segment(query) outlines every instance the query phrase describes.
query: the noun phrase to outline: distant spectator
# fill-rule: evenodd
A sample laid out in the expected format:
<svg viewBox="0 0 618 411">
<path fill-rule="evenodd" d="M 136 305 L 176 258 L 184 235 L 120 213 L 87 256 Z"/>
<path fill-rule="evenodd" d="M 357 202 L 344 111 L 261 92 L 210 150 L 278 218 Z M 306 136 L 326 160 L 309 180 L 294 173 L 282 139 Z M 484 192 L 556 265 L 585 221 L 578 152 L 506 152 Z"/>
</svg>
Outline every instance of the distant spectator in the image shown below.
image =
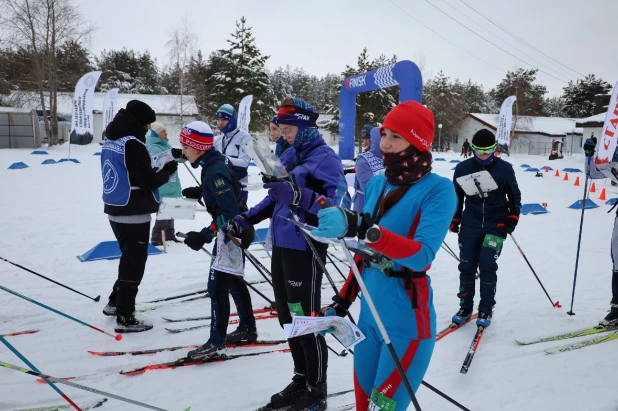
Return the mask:
<svg viewBox="0 0 618 411">
<path fill-rule="evenodd" d="M 167 131 L 164 125 L 158 122 L 152 123 L 150 132 L 146 139 L 146 144 L 151 156 L 154 156 L 167 151 L 172 151 L 172 155 L 176 158 L 180 158 L 182 154 L 182 149 L 173 149 L 169 143 Z M 163 245 L 162 231 L 165 231 L 165 241 L 181 242 L 175 236 L 174 219 L 157 219 L 152 230 L 151 239 L 151 243 L 156 246 Z M 178 174 L 177 172 L 175 182 L 168 182 L 159 188 L 159 193 L 162 198 L 178 198 L 182 197 L 181 191 L 182 189 Z"/>
</svg>

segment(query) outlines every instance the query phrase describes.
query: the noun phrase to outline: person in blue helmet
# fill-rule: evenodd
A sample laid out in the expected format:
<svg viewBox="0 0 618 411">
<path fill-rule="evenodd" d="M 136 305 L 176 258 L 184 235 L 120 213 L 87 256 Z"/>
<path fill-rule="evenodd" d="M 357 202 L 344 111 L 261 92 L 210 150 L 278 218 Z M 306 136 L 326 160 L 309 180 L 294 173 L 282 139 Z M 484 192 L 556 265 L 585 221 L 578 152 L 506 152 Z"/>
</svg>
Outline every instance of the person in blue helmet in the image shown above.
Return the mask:
<svg viewBox="0 0 618 411">
<path fill-rule="evenodd" d="M 237 216 L 223 228 L 237 236 L 267 218 L 271 218 L 272 261 L 271 265 L 273 290 L 280 325 L 291 323 L 293 315 L 319 315 L 321 302 L 321 286 L 323 273 L 318 258 L 324 263 L 326 258 L 327 245 L 307 239 L 292 221 L 294 212 L 302 222 L 312 225 L 317 225 L 317 214 L 321 207 L 314 202 L 323 195 L 330 204 L 336 204 L 340 183 L 344 181 L 343 168 L 340 158 L 326 143 L 318 131 L 316 122 L 318 114 L 314 107 L 299 98 L 288 98 L 283 101 L 277 115 L 277 121 L 281 133 L 290 147 L 281 156 L 281 162 L 291 177 L 287 180 L 264 184 L 269 193 L 261 202 L 248 211 Z M 288 339 L 294 365 L 294 376 L 291 383 L 284 389 L 271 397 L 270 403 L 260 410 L 272 410 L 283 408 L 290 411 L 321 410 L 326 409 L 328 352 L 324 337 L 318 333 Z M 311 241 L 316 249 L 315 255 L 307 241 Z"/>
<path fill-rule="evenodd" d="M 272 141 L 276 142 L 275 155 L 278 158 L 280 158 L 284 151 L 290 147 L 290 144 L 286 142 L 284 136 L 280 132 L 277 122 L 277 116 L 275 115 L 271 120 L 269 126 L 270 133 L 270 137 Z"/>
<path fill-rule="evenodd" d="M 431 172 L 432 155 L 429 150 L 434 136 L 434 117 L 431 111 L 418 102 L 408 101 L 395 106 L 386 116 L 382 125 L 380 146 L 384 159 L 385 173 L 372 178 L 367 185 L 363 210 L 351 211 L 337 207 L 325 208 L 318 213 L 319 227 L 311 235 L 331 238 L 357 235 L 370 248 L 381 254 L 383 263 L 377 264 L 357 255 L 354 262 L 360 269 L 361 275 L 412 389 L 417 391 L 431 360 L 436 338 L 436 315 L 433 303 L 433 291 L 430 278 L 427 274 L 446 235 L 457 201 L 453 185 L 448 179 Z M 408 409 L 411 399 L 365 298 L 362 298 L 358 326 L 366 338 L 355 346 L 354 365 L 355 411 L 375 410 L 403 411 Z M 323 314 L 345 316 L 360 290 L 356 277 L 351 272 L 340 292 L 333 297 L 333 303 L 322 310 Z"/>
<path fill-rule="evenodd" d="M 460 257 L 460 284 L 458 296 L 460 300 L 460 309 L 452 318 L 453 323 L 461 325 L 472 316 L 474 302 L 476 273 L 478 267 L 480 283 L 480 301 L 478 307 L 478 317 L 476 322 L 478 326 L 488 327 L 491 323 L 497 283 L 497 261 L 502 249 L 502 243 L 509 233 L 513 232 L 518 224 L 521 206 L 521 195 L 512 165 L 495 156 L 497 142 L 493 133 L 485 128 L 474 133 L 471 146 L 473 153 L 472 157 L 457 164 L 453 178 L 453 182 L 458 199 L 458 206 L 449 230 L 459 235 Z M 482 171 L 487 170 L 497 185 L 497 189 L 488 193 L 487 197 L 482 198 L 478 195 L 468 196 L 457 182 L 457 178 Z"/>
<path fill-rule="evenodd" d="M 371 142 L 370 133 L 371 131 L 374 127 L 371 125 L 364 125 L 361 130 L 361 136 L 362 142 L 364 147 L 362 152 L 369 152 L 371 148 Z"/>
<path fill-rule="evenodd" d="M 215 140 L 215 149 L 230 159 L 237 177 L 243 186 L 242 197 L 243 201 L 247 204 L 248 196 L 247 184 L 248 180 L 248 169 L 251 159 L 246 147 L 251 142 L 252 138 L 250 134 L 240 129 L 237 123 L 237 111 L 229 104 L 224 104 L 217 110 L 216 115 L 217 125 L 223 136 Z"/>
<path fill-rule="evenodd" d="M 355 167 L 355 179 L 354 184 L 355 192 L 353 200 L 353 207 L 354 211 L 362 212 L 364 203 L 364 193 L 366 185 L 373 176 L 383 174 L 385 170 L 381 151 L 380 150 L 380 143 L 381 139 L 379 127 L 373 127 L 370 132 L 370 151 L 359 154 Z"/>
</svg>

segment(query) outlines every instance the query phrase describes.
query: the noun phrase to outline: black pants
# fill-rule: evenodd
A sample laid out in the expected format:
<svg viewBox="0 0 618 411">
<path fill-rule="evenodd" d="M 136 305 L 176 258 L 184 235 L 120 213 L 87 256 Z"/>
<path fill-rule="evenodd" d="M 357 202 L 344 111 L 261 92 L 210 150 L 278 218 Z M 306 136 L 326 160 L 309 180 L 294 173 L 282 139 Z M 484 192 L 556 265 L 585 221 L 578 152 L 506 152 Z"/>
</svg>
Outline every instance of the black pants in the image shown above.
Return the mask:
<svg viewBox="0 0 618 411">
<path fill-rule="evenodd" d="M 230 314 L 230 307 L 229 294 L 231 293 L 237 308 L 239 316 L 239 328 L 256 329 L 256 321 L 254 316 L 251 298 L 248 288 L 241 277 L 212 269 L 212 261 L 208 281 L 208 290 L 211 297 L 211 313 L 210 342 L 215 345 L 219 345 L 223 343 L 223 338 L 227 335 L 227 331 Z M 216 244 L 213 248 L 213 253 L 216 258 Z"/>
<path fill-rule="evenodd" d="M 311 249 L 303 251 L 273 246 L 271 267 L 273 287 L 278 316 L 280 324 L 291 323 L 293 314 L 309 316 L 320 311 L 321 305 L 321 286 L 323 272 Z M 288 340 L 296 372 L 306 375 L 308 383 L 312 385 L 326 382 L 327 376 L 328 353 L 324 337 L 318 334 L 312 334 L 293 338 Z M 316 244 L 320 260 L 324 262 L 326 258 L 326 245 Z"/>
<path fill-rule="evenodd" d="M 132 315 L 135 309 L 135 301 L 139 286 L 143 277 L 147 259 L 148 241 L 150 230 L 150 222 L 138 224 L 127 224 L 110 221 L 110 225 L 119 244 L 122 254 L 119 262 L 118 273 L 118 278 L 109 297 L 110 304 L 116 306 L 117 315 L 129 316 Z"/>
<path fill-rule="evenodd" d="M 167 242 L 176 238 L 175 236 L 174 221 L 173 219 L 169 219 L 165 220 L 156 220 L 152 230 L 151 239 L 151 243 L 162 243 L 162 231 L 165 231 L 165 235 Z"/>
</svg>

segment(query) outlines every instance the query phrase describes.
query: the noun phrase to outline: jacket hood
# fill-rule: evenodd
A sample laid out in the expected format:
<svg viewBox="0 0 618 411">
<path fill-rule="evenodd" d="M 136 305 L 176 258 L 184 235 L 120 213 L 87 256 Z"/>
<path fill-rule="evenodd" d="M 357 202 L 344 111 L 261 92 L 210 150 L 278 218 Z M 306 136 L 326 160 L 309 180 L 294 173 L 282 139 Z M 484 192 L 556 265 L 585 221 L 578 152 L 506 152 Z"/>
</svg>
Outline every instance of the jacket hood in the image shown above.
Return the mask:
<svg viewBox="0 0 618 411">
<path fill-rule="evenodd" d="M 376 156 L 380 158 L 383 158 L 382 154 L 380 150 L 380 142 L 381 140 L 380 129 L 379 127 L 375 127 L 371 129 L 370 134 L 370 152 Z"/>
<path fill-rule="evenodd" d="M 141 125 L 138 119 L 129 112 L 124 109 L 120 109 L 106 129 L 106 137 L 111 140 L 117 140 L 127 136 L 131 136 L 135 137 L 145 144 L 145 137 L 148 131 L 148 130 Z"/>
</svg>

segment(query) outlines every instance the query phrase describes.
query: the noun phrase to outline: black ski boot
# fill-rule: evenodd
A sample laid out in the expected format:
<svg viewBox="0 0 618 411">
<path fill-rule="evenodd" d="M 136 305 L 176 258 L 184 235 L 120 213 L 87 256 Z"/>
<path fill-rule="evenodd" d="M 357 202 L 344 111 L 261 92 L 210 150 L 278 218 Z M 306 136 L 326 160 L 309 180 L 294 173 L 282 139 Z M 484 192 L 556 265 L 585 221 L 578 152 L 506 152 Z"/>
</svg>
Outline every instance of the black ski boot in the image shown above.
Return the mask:
<svg viewBox="0 0 618 411">
<path fill-rule="evenodd" d="M 297 403 L 290 407 L 289 411 L 323 411 L 327 409 L 327 383 L 323 383 L 313 386 L 308 384 L 306 393 Z"/>
<path fill-rule="evenodd" d="M 115 332 L 120 333 L 141 332 L 149 330 L 153 328 L 153 325 L 143 320 L 136 319 L 134 315 L 127 316 L 117 315 L 117 322 Z"/>
<path fill-rule="evenodd" d="M 604 319 L 599 322 L 600 325 L 606 327 L 611 326 L 618 325 L 618 304 L 612 304 L 611 307 L 610 311 Z"/>
<path fill-rule="evenodd" d="M 305 375 L 295 371 L 295 374 L 290 384 L 280 392 L 273 395 L 269 404 L 270 409 L 274 409 L 294 405 L 303 398 L 307 392 L 307 384 Z"/>
<path fill-rule="evenodd" d="M 226 355 L 226 341 L 219 345 L 213 344 L 210 340 L 203 345 L 203 346 L 191 351 L 187 354 L 187 358 L 192 361 L 206 361 L 217 355 Z"/>
<path fill-rule="evenodd" d="M 457 324 L 460 325 L 464 324 L 471 316 L 473 311 L 473 308 L 463 308 L 463 307 L 459 309 L 459 310 L 452 318 L 452 322 Z"/>
<path fill-rule="evenodd" d="M 116 316 L 116 306 L 111 303 L 106 304 L 106 305 L 103 309 L 103 314 L 107 316 Z"/>
<path fill-rule="evenodd" d="M 246 339 L 248 332 L 248 331 L 247 327 L 243 325 L 244 326 L 240 326 L 235 330 L 230 333 L 227 334 L 227 343 L 232 344 L 237 344 Z"/>
<path fill-rule="evenodd" d="M 246 335 L 245 341 L 250 344 L 252 344 L 256 342 L 258 338 L 257 328 L 250 328 L 247 332 L 247 337 Z"/>
</svg>

